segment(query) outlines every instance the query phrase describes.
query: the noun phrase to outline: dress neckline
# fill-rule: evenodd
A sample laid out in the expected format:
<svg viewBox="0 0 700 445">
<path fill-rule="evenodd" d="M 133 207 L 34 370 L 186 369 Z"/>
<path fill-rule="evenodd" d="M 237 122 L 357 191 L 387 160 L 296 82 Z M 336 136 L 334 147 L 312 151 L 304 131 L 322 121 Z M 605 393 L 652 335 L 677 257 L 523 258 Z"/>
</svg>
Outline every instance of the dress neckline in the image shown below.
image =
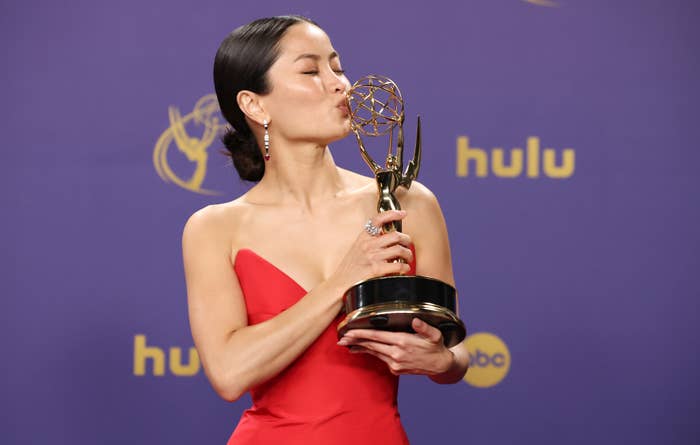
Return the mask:
<svg viewBox="0 0 700 445">
<path fill-rule="evenodd" d="M 234 261 L 234 269 L 239 259 L 239 254 L 243 251 L 247 252 L 257 259 L 270 267 L 275 270 L 284 277 L 293 283 L 307 294 L 309 291 L 299 284 L 299 282 L 293 278 L 288 274 L 268 260 L 263 257 L 250 248 L 242 248 L 237 251 Z"/>
</svg>

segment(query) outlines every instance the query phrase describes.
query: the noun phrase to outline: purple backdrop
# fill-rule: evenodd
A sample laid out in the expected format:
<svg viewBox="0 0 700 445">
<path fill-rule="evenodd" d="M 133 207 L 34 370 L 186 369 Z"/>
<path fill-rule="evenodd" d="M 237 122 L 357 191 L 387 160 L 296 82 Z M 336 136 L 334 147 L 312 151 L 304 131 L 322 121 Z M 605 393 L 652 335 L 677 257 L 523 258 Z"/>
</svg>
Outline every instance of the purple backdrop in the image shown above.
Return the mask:
<svg viewBox="0 0 700 445">
<path fill-rule="evenodd" d="M 201 187 L 222 193 L 208 196 L 178 186 L 192 174 L 195 164 L 174 141 L 156 150 L 160 136 L 173 134 L 169 106 L 188 116 L 199 99 L 213 92 L 211 68 L 217 45 L 232 28 L 261 16 L 300 12 L 318 21 L 329 33 L 352 80 L 369 73 L 389 75 L 399 84 L 407 103 L 407 133 L 411 144 L 416 113 L 423 117 L 424 160 L 420 180 L 438 195 L 448 222 L 462 315 L 471 333 L 490 332 L 507 344 L 511 369 L 496 385 L 481 389 L 467 382 L 442 387 L 419 377 L 401 378 L 400 410 L 412 444 L 697 443 L 700 438 L 697 377 L 700 219 L 698 164 L 700 83 L 698 5 L 690 0 L 571 1 L 476 0 L 415 5 L 361 0 L 341 4 L 316 0 L 241 3 L 206 0 L 195 2 L 54 2 L 30 0 L 1 5 L 0 30 L 5 67 L 0 89 L 5 105 L 2 118 L 3 208 L 2 234 L 3 348 L 1 442 L 82 444 L 161 443 L 224 444 L 249 399 L 228 404 L 217 398 L 200 371 L 189 377 L 187 367 L 170 366 L 169 359 L 182 350 L 182 365 L 192 365 L 180 247 L 181 230 L 188 215 L 206 204 L 233 199 L 246 189 L 213 144 L 199 146 L 209 154 Z M 347 139 L 332 146 L 338 164 L 367 174 L 353 140 Z M 164 376 L 154 376 L 159 358 L 143 361 L 134 343 L 139 334 L 163 353 Z M 205 136 L 204 127 L 192 121 L 184 128 L 194 136 Z M 540 140 L 539 163 L 527 146 L 533 136 Z M 556 178 L 554 166 L 565 166 L 568 151 L 571 170 Z"/>
</svg>

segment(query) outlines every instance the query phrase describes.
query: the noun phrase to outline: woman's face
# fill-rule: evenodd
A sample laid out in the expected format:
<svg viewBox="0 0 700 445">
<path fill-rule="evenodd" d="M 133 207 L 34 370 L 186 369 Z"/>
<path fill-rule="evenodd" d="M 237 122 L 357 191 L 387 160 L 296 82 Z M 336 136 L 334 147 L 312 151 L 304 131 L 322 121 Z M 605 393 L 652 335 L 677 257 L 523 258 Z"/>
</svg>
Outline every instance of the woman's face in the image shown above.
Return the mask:
<svg viewBox="0 0 700 445">
<path fill-rule="evenodd" d="M 310 23 L 300 23 L 289 27 L 279 43 L 279 57 L 267 72 L 271 88 L 271 92 L 261 98 L 270 119 L 270 131 L 289 141 L 309 141 L 324 145 L 346 136 L 350 130 L 350 121 L 345 103 L 345 95 L 350 86 L 342 70 L 339 57 L 324 31 Z"/>
</svg>

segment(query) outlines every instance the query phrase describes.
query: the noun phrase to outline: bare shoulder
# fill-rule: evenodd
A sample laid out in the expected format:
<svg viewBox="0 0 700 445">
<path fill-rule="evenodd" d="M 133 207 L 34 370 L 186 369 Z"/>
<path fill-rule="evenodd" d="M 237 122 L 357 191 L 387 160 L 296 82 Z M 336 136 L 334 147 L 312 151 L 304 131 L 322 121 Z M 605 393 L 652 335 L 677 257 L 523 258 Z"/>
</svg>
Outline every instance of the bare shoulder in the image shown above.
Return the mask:
<svg viewBox="0 0 700 445">
<path fill-rule="evenodd" d="M 417 181 L 413 181 L 409 189 L 402 187 L 398 187 L 394 193 L 402 209 L 406 210 L 409 214 L 409 220 L 413 219 L 417 226 L 421 222 L 428 222 L 442 219 L 442 213 L 436 196 L 428 187 Z M 366 176 L 344 169 L 340 169 L 348 189 L 354 196 L 376 203 L 378 194 L 376 178 Z"/>
<path fill-rule="evenodd" d="M 235 228 L 239 226 L 241 221 L 249 211 L 249 207 L 246 203 L 243 196 L 235 200 L 225 203 L 208 205 L 194 212 L 188 219 L 183 229 L 183 245 L 189 240 L 196 242 L 207 240 L 218 242 L 223 247 L 229 247 L 235 236 L 236 232 Z"/>
<path fill-rule="evenodd" d="M 432 214 L 436 212 L 441 213 L 438 201 L 436 196 L 428 187 L 417 181 L 413 181 L 409 189 L 406 189 L 402 187 L 397 190 L 396 195 L 397 198 L 401 204 L 402 208 L 411 213 L 416 213 L 423 214 L 426 212 Z"/>
<path fill-rule="evenodd" d="M 435 195 L 429 188 L 422 184 L 414 181 L 409 190 L 402 189 L 401 194 L 396 196 L 407 213 L 403 226 L 404 231 L 410 235 L 416 250 L 417 265 L 416 274 L 435 278 L 454 285 L 454 278 L 452 269 L 451 256 L 446 224 L 439 204 Z"/>
<path fill-rule="evenodd" d="M 412 236 L 417 244 L 434 243 L 439 241 L 438 238 L 442 238 L 447 236 L 447 229 L 443 214 L 436 196 L 429 188 L 418 182 L 414 181 L 411 185 L 410 189 L 400 188 L 400 194 L 397 189 L 397 196 L 402 208 L 407 211 L 407 215 L 404 221 L 404 230 Z"/>
<path fill-rule="evenodd" d="M 344 182 L 349 190 L 356 191 L 363 191 L 376 192 L 376 180 L 372 177 L 367 176 L 339 167 L 338 170 Z"/>
</svg>

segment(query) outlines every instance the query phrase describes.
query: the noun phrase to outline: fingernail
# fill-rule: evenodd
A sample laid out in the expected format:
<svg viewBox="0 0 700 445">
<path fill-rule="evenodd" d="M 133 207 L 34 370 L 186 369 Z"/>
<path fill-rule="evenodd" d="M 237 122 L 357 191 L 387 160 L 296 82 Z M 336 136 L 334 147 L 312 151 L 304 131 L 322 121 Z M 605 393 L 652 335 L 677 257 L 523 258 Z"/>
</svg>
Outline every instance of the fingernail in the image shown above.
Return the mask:
<svg viewBox="0 0 700 445">
<path fill-rule="evenodd" d="M 337 343 L 337 345 L 344 346 L 348 345 L 349 342 L 348 339 L 344 338 L 341 338 Z"/>
</svg>

